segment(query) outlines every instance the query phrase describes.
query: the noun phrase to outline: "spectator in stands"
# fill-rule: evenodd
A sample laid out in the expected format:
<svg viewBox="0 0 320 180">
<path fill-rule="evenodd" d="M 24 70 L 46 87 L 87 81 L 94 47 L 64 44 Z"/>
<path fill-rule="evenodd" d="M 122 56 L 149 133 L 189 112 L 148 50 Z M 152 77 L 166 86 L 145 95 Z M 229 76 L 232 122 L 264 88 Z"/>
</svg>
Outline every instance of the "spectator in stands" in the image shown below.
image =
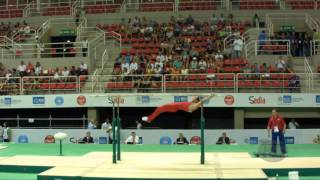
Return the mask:
<svg viewBox="0 0 320 180">
<path fill-rule="evenodd" d="M 260 19 L 257 13 L 255 13 L 252 19 L 252 26 L 255 27 L 259 27 Z"/>
<path fill-rule="evenodd" d="M 200 73 L 206 73 L 207 71 L 207 64 L 205 60 L 204 59 L 200 59 L 199 63 L 198 66 L 199 64 Z"/>
<path fill-rule="evenodd" d="M 218 19 L 215 14 L 212 14 L 212 18 L 211 16 L 210 21 L 211 25 L 213 25 L 217 24 L 218 20 Z"/>
<path fill-rule="evenodd" d="M 87 57 L 88 47 L 88 40 L 86 39 L 85 38 L 82 42 L 82 49 L 83 57 Z"/>
<path fill-rule="evenodd" d="M 297 46 L 296 51 L 296 56 L 304 56 L 303 48 L 303 44 L 304 40 L 302 33 L 298 33 L 298 36 L 296 40 L 296 48 Z"/>
<path fill-rule="evenodd" d="M 178 137 L 174 143 L 174 144 L 178 144 L 182 145 L 185 144 L 189 144 L 188 140 L 184 137 L 183 133 L 179 133 Z"/>
<path fill-rule="evenodd" d="M 310 36 L 306 33 L 305 33 L 303 41 L 303 52 L 304 56 L 305 56 L 309 57 L 310 55 L 310 43 L 312 40 Z"/>
<path fill-rule="evenodd" d="M 68 81 L 69 80 L 68 76 L 70 76 L 70 73 L 67 67 L 64 67 L 64 68 L 61 73 L 63 81 Z"/>
<path fill-rule="evenodd" d="M 7 122 L 4 122 L 3 125 L 3 141 L 6 142 L 10 142 L 11 138 L 11 128 L 8 127 Z"/>
<path fill-rule="evenodd" d="M 42 73 L 42 68 L 40 64 L 40 62 L 36 62 L 35 69 L 34 67 L 35 73 L 36 76 L 40 76 Z"/>
<path fill-rule="evenodd" d="M 96 129 L 96 124 L 95 126 L 94 120 L 88 120 L 88 129 Z"/>
<path fill-rule="evenodd" d="M 133 59 L 133 63 L 132 61 L 129 67 L 129 70 L 130 74 L 136 74 L 136 73 L 138 69 L 138 64 L 135 59 L 134 61 Z"/>
<path fill-rule="evenodd" d="M 279 56 L 278 62 L 276 68 L 277 66 L 277 72 L 281 73 L 285 73 L 287 68 L 286 69 L 286 64 L 283 58 L 281 57 L 283 56 Z"/>
<path fill-rule="evenodd" d="M 242 53 L 243 46 L 244 44 L 242 39 L 238 36 L 234 42 L 233 43 L 233 51 L 234 51 L 233 53 L 235 58 L 240 58 Z"/>
<path fill-rule="evenodd" d="M 161 81 L 162 73 L 162 66 L 161 68 L 160 64 L 156 64 L 156 68 L 155 66 L 154 71 L 153 80 L 157 81 Z"/>
<path fill-rule="evenodd" d="M 73 76 L 78 75 L 77 70 L 75 66 L 71 66 L 71 68 L 69 72 L 70 75 Z"/>
<path fill-rule="evenodd" d="M 103 122 L 101 126 L 101 130 L 105 131 L 107 133 L 108 139 L 108 143 L 111 144 L 112 142 L 112 124 L 110 122 L 109 118 L 106 118 L 105 122 Z"/>
<path fill-rule="evenodd" d="M 2 62 L 0 62 L 0 76 L 4 76 L 6 71 L 6 69 Z"/>
<path fill-rule="evenodd" d="M 300 78 L 297 74 L 293 74 L 289 80 L 289 89 L 290 93 L 296 92 L 300 92 Z"/>
<path fill-rule="evenodd" d="M 317 135 L 313 140 L 314 143 L 316 144 L 320 144 L 320 135 Z"/>
<path fill-rule="evenodd" d="M 88 68 L 87 64 L 86 64 L 82 61 L 79 67 L 79 72 L 80 70 L 79 74 L 82 75 L 88 75 Z"/>
<path fill-rule="evenodd" d="M 80 143 L 89 144 L 94 143 L 93 137 L 91 136 L 91 132 L 87 131 L 86 134 L 86 135 L 82 140 Z"/>
<path fill-rule="evenodd" d="M 26 67 L 26 75 L 30 75 L 31 72 L 34 71 L 34 67 L 32 63 L 30 62 L 29 61 Z"/>
<path fill-rule="evenodd" d="M 227 135 L 226 132 L 223 132 L 221 137 L 219 137 L 217 142 L 215 143 L 218 144 L 230 144 L 230 139 Z"/>
<path fill-rule="evenodd" d="M 3 142 L 3 138 L 4 130 L 3 126 L 0 124 L 0 142 L 2 143 Z"/>
<path fill-rule="evenodd" d="M 19 66 L 17 67 L 18 73 L 19 71 L 20 76 L 25 76 L 26 74 L 26 70 L 27 68 L 24 62 L 25 61 L 21 61 Z"/>
<path fill-rule="evenodd" d="M 61 81 L 61 77 L 59 76 L 61 76 L 61 72 L 59 68 L 57 66 L 54 72 L 54 74 L 53 81 L 56 82 L 60 82 Z"/>
<path fill-rule="evenodd" d="M 261 51 L 266 43 L 267 36 L 264 30 L 260 32 L 258 37 L 259 43 L 259 49 L 258 47 L 259 52 L 257 53 L 261 54 Z"/>
<path fill-rule="evenodd" d="M 190 65 L 190 69 L 189 67 L 190 71 L 189 69 L 190 73 L 191 74 L 198 73 L 198 62 L 196 57 L 193 57 L 191 62 Z"/>
<path fill-rule="evenodd" d="M 135 132 L 131 132 L 131 135 L 125 140 L 125 144 L 139 144 L 139 138 L 136 134 Z"/>
<path fill-rule="evenodd" d="M 288 124 L 288 129 L 296 129 L 300 126 L 299 125 L 295 120 L 293 117 L 290 122 Z"/>
</svg>

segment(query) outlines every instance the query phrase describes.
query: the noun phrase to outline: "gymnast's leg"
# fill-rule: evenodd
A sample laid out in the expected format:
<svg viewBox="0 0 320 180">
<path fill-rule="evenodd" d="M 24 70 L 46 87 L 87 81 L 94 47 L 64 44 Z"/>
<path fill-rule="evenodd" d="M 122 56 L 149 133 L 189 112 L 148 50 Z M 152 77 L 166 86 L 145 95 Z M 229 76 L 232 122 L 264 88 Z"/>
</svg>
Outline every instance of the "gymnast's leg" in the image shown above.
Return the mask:
<svg viewBox="0 0 320 180">
<path fill-rule="evenodd" d="M 164 105 L 163 105 L 157 108 L 156 109 L 151 115 L 142 117 L 142 120 L 150 123 L 157 117 L 161 114 L 165 112 L 176 112 L 177 110 L 178 109 L 174 106 L 178 106 L 178 104 L 175 105 L 171 104 L 166 104 Z"/>
</svg>

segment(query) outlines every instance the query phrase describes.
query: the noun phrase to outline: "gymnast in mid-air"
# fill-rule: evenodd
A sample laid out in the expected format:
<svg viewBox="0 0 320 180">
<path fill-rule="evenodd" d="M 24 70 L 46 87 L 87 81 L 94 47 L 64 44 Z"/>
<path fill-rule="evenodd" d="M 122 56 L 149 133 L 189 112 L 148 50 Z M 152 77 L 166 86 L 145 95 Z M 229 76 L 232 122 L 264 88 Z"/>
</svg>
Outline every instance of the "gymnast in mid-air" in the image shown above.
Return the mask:
<svg viewBox="0 0 320 180">
<path fill-rule="evenodd" d="M 218 94 L 212 94 L 209 96 L 205 97 L 201 99 L 199 96 L 194 98 L 191 102 L 175 102 L 163 105 L 157 108 L 156 109 L 151 115 L 142 117 L 142 121 L 144 121 L 150 123 L 157 117 L 162 113 L 169 112 L 174 113 L 172 112 L 183 111 L 191 113 L 195 111 L 202 106 L 204 102 L 210 99 L 215 96 L 218 96 Z"/>
</svg>

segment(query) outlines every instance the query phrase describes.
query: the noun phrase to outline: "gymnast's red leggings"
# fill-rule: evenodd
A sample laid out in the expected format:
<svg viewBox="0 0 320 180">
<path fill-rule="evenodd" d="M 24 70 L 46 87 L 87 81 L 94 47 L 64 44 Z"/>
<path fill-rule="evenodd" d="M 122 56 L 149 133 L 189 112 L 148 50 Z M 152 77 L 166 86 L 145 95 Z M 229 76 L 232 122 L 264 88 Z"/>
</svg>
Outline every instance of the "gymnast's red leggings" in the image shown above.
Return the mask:
<svg viewBox="0 0 320 180">
<path fill-rule="evenodd" d="M 174 103 L 166 104 L 161 106 L 157 108 L 156 109 L 152 114 L 148 116 L 148 120 L 149 124 L 151 122 L 162 113 L 169 112 L 174 113 L 172 112 L 176 112 L 180 110 L 184 111 L 189 112 L 189 105 L 193 103 L 191 102 L 176 102 Z"/>
</svg>

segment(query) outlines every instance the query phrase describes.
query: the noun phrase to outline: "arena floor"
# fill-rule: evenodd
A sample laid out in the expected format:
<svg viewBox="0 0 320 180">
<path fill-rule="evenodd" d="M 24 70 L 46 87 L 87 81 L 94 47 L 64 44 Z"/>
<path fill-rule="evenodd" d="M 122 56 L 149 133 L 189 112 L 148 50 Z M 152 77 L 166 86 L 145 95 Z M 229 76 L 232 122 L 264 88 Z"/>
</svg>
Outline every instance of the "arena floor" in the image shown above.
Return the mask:
<svg viewBox="0 0 320 180">
<path fill-rule="evenodd" d="M 210 145 L 206 146 L 206 165 L 199 165 L 199 146 L 193 145 L 178 146 L 176 145 L 122 145 L 122 161 L 115 165 L 112 164 L 111 151 L 112 145 L 84 144 L 64 144 L 63 149 L 64 157 L 58 156 L 59 148 L 58 144 L 4 144 L 0 150 L 0 180 L 4 179 L 17 180 L 34 180 L 38 179 L 45 180 L 57 179 L 62 180 L 117 179 L 201 179 L 267 179 L 267 176 L 272 176 L 276 173 L 280 175 L 280 179 L 287 179 L 287 172 L 293 170 L 299 170 L 302 180 L 320 179 L 320 145 L 313 144 L 307 145 L 288 145 L 288 157 L 281 159 L 271 159 L 255 158 L 252 154 L 259 149 L 259 145 Z"/>
</svg>

